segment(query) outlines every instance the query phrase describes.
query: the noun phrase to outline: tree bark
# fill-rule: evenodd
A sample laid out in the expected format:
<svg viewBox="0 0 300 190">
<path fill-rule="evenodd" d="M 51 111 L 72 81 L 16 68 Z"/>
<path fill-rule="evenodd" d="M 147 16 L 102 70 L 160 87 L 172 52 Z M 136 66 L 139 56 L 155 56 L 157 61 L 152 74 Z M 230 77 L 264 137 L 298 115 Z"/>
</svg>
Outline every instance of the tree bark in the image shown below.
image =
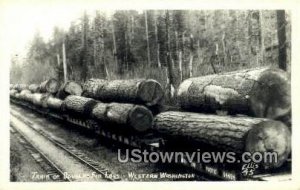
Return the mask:
<svg viewBox="0 0 300 190">
<path fill-rule="evenodd" d="M 150 48 L 149 41 L 148 22 L 147 14 L 147 10 L 146 9 L 144 14 L 145 16 L 145 28 L 146 36 L 147 50 L 147 57 L 149 67 L 151 65 L 150 56 Z"/>
<path fill-rule="evenodd" d="M 14 89 L 18 91 L 19 92 L 21 92 L 23 90 L 28 89 L 28 85 L 24 84 L 15 84 L 14 87 Z"/>
<path fill-rule="evenodd" d="M 53 94 L 57 93 L 57 92 L 59 88 L 59 84 L 57 80 L 55 79 L 51 79 L 47 80 L 41 83 L 40 86 L 40 92 L 43 93 L 48 93 Z"/>
<path fill-rule="evenodd" d="M 246 151 L 249 152 L 267 152 L 265 151 L 277 152 L 278 156 L 278 162 L 270 163 L 266 162 L 261 165 L 266 169 L 280 167 L 285 162 L 289 155 L 291 150 L 291 134 L 288 128 L 282 122 L 261 118 L 239 117 L 208 115 L 196 113 L 171 111 L 162 113 L 156 116 L 154 130 L 168 138 L 194 141 L 203 145 L 207 144 L 207 145 L 227 151 L 232 151 L 240 154 Z"/>
<path fill-rule="evenodd" d="M 173 66 L 171 57 L 170 36 L 169 30 L 170 20 L 169 12 L 167 9 L 165 12 L 165 16 L 166 34 L 166 48 L 167 54 L 166 52 L 166 57 L 168 72 L 168 77 L 169 81 L 168 85 L 169 97 L 170 99 L 172 96 L 172 86 L 174 86 L 175 80 L 174 82 L 173 71 Z"/>
<path fill-rule="evenodd" d="M 98 79 L 89 79 L 83 86 L 83 96 L 93 98 L 101 101 L 108 102 L 122 102 L 131 103 L 144 104 L 147 106 L 151 106 L 159 104 L 163 97 L 163 91 L 161 85 L 157 81 L 153 80 L 138 79 L 122 80 L 112 80 L 110 81 Z"/>
<path fill-rule="evenodd" d="M 155 36 L 156 50 L 157 54 L 156 52 L 157 59 L 156 57 L 157 60 L 158 68 L 161 68 L 160 55 L 160 45 L 158 39 L 158 28 L 157 19 L 155 16 L 154 22 L 155 20 L 155 25 L 154 23 L 155 29 Z"/>
<path fill-rule="evenodd" d="M 291 108 L 291 101 L 290 82 L 285 72 L 279 69 L 261 68 L 243 70 L 227 73 L 206 76 L 188 79 L 181 83 L 178 92 L 179 102 L 182 108 L 189 110 L 195 110 L 205 112 L 214 112 L 217 110 L 225 110 L 232 114 L 240 113 L 259 117 L 276 118 L 289 112 Z"/>
<path fill-rule="evenodd" d="M 33 104 L 39 107 L 47 108 L 47 99 L 52 95 L 50 94 L 46 94 L 36 93 L 32 95 L 31 100 Z"/>
<path fill-rule="evenodd" d="M 93 118 L 99 121 L 117 125 L 119 129 L 124 130 L 128 129 L 132 130 L 136 132 L 144 132 L 151 128 L 152 126 L 153 117 L 151 112 L 145 107 L 132 104 L 112 103 L 97 103 L 97 104 L 92 111 L 91 116 Z"/>
<path fill-rule="evenodd" d="M 278 58 L 279 68 L 286 70 L 287 68 L 286 64 L 287 65 L 286 61 L 287 61 L 286 43 L 286 31 L 285 27 L 286 23 L 285 18 L 285 10 L 278 10 L 276 11 L 277 15 L 277 26 L 278 44 Z"/>
<path fill-rule="evenodd" d="M 47 102 L 46 100 L 47 108 L 58 111 L 61 111 L 63 101 L 57 98 L 53 97 L 49 96 L 51 97 L 48 97 Z"/>
<path fill-rule="evenodd" d="M 19 98 L 23 101 L 27 102 L 31 102 L 32 100 L 32 94 L 30 90 L 24 89 L 26 90 L 22 90 L 19 96 Z"/>
<path fill-rule="evenodd" d="M 39 92 L 39 85 L 37 84 L 32 84 L 30 85 L 29 85 L 28 89 L 33 93 Z"/>
<path fill-rule="evenodd" d="M 98 102 L 91 98 L 89 98 L 73 95 L 68 95 L 63 102 L 62 109 L 65 113 L 66 112 L 70 114 L 74 114 L 76 116 L 85 117 L 89 117 L 92 111 L 92 110 L 97 103 Z"/>
<path fill-rule="evenodd" d="M 82 86 L 79 84 L 73 81 L 68 81 L 62 85 L 59 90 L 56 96 L 60 99 L 64 99 L 69 95 L 76 95 L 80 96 L 81 95 L 83 90 L 82 91 Z"/>
</svg>

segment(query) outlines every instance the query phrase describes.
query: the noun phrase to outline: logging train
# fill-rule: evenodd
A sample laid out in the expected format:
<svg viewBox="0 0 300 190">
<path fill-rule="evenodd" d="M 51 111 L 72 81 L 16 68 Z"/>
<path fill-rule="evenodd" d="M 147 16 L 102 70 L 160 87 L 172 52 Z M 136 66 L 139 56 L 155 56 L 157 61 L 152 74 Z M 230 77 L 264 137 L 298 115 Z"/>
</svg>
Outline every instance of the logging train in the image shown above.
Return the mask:
<svg viewBox="0 0 300 190">
<path fill-rule="evenodd" d="M 199 77 L 185 80 L 179 87 L 177 95 L 179 108 L 176 112 L 168 110 L 163 104 L 164 91 L 158 81 L 145 79 L 125 80 L 116 80 L 90 79 L 81 85 L 71 80 L 62 85 L 54 79 L 46 80 L 39 85 L 35 84 L 28 85 L 20 84 L 10 85 L 10 94 L 11 102 L 37 111 L 45 115 L 68 121 L 89 129 L 101 135 L 117 141 L 139 147 L 148 148 L 154 151 L 180 150 L 187 151 L 197 149 L 212 151 L 233 151 L 239 155 L 244 152 L 260 152 L 273 151 L 278 153 L 278 163 L 261 163 L 259 173 L 273 172 L 277 169 L 290 168 L 291 146 L 291 123 L 290 82 L 285 72 L 279 69 L 261 68 L 257 68 L 226 73 Z M 239 173 L 241 165 L 211 164 L 204 165 L 200 163 L 188 163 L 184 159 L 182 163 L 195 169 L 224 179 L 235 180 L 246 179 Z M 161 107 L 158 113 L 155 107 Z M 208 168 L 217 168 L 217 172 Z M 222 109 L 222 116 L 218 113 Z"/>
</svg>

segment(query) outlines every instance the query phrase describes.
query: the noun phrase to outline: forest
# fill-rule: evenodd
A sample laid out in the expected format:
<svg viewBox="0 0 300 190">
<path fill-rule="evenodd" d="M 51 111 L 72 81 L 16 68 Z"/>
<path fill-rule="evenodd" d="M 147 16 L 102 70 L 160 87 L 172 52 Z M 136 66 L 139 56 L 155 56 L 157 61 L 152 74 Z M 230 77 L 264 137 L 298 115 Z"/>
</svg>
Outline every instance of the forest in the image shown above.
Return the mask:
<svg viewBox="0 0 300 190">
<path fill-rule="evenodd" d="M 30 42 L 26 58 L 21 60 L 14 54 L 11 58 L 10 83 L 22 83 L 26 84 L 39 83 L 49 78 L 55 78 L 62 83 L 66 80 L 71 80 L 82 83 L 91 78 L 111 79 L 126 79 L 139 78 L 154 79 L 160 82 L 166 93 L 166 97 L 172 97 L 183 80 L 193 77 L 236 70 L 246 68 L 265 66 L 277 67 L 290 72 L 291 52 L 291 31 L 290 12 L 282 10 L 146 10 L 142 11 L 128 10 L 118 10 L 109 15 L 100 10 L 91 13 L 83 12 L 81 16 L 73 21 L 67 31 L 58 27 L 54 27 L 52 38 L 46 41 L 41 36 L 38 31 Z"/>
</svg>

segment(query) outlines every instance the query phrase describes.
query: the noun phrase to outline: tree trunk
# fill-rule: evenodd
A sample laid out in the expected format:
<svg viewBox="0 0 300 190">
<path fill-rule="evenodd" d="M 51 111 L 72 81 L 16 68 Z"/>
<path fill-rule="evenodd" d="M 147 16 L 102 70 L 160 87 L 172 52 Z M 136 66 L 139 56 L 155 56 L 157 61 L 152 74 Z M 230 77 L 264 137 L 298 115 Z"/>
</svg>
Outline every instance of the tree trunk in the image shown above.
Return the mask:
<svg viewBox="0 0 300 190">
<path fill-rule="evenodd" d="M 11 89 L 10 92 L 10 98 L 14 98 L 15 96 L 18 92 L 17 90 L 13 89 Z"/>
<path fill-rule="evenodd" d="M 35 93 L 34 95 L 33 93 L 32 99 L 32 103 L 37 106 L 47 108 L 47 99 L 52 95 L 48 94 Z"/>
<path fill-rule="evenodd" d="M 53 97 L 50 96 L 47 100 L 47 102 L 46 100 L 47 108 L 58 111 L 60 111 L 62 106 L 63 101 L 57 98 Z"/>
<path fill-rule="evenodd" d="M 149 67 L 151 65 L 150 58 L 150 49 L 149 40 L 148 23 L 147 19 L 148 21 L 147 14 L 147 10 L 145 10 L 145 28 L 146 36 L 147 50 L 147 58 Z"/>
<path fill-rule="evenodd" d="M 278 10 L 276 11 L 277 15 L 277 26 L 278 44 L 278 56 L 279 68 L 286 70 L 287 66 L 286 65 L 287 58 L 286 45 L 286 31 L 285 27 L 286 23 L 285 18 L 285 10 Z"/>
<path fill-rule="evenodd" d="M 24 84 L 16 84 L 15 86 L 14 84 L 14 89 L 18 91 L 19 92 L 21 92 L 23 90 L 28 89 L 28 85 Z"/>
<path fill-rule="evenodd" d="M 184 112 L 170 112 L 172 111 L 162 113 L 156 116 L 154 130 L 155 130 L 164 135 L 173 139 L 188 139 L 195 142 L 218 148 L 225 151 L 232 151 L 240 154 L 246 151 L 249 152 L 262 152 L 271 151 L 277 152 L 278 156 L 278 162 L 270 163 L 266 162 L 261 165 L 266 169 L 280 167 L 285 162 L 289 155 L 291 150 L 291 134 L 288 128 L 281 122 L 261 118 L 239 117 L 208 115 L 196 113 Z"/>
<path fill-rule="evenodd" d="M 148 109 L 143 106 L 134 105 L 134 104 L 111 103 L 110 104 L 106 103 L 97 103 L 97 104 L 92 111 L 91 116 L 94 119 L 98 120 L 102 122 L 107 122 L 111 124 L 115 124 L 120 127 L 117 129 L 121 129 L 125 130 L 130 129 L 137 132 L 144 132 L 151 128 L 152 126 L 153 117 L 151 113 Z"/>
<path fill-rule="evenodd" d="M 30 85 L 29 85 L 28 89 L 33 93 L 39 92 L 39 85 L 37 84 L 32 84 Z"/>
<path fill-rule="evenodd" d="M 59 88 L 59 84 L 57 80 L 55 79 L 51 79 L 47 80 L 41 83 L 40 86 L 40 92 L 43 93 L 48 93 L 53 94 L 57 93 L 57 92 Z"/>
<path fill-rule="evenodd" d="M 67 96 L 63 102 L 63 103 L 62 107 L 63 111 L 68 113 L 73 114 L 76 116 L 85 117 L 89 117 L 92 110 L 97 103 L 98 102 L 93 99 L 84 97 L 74 95 L 71 95 Z"/>
<path fill-rule="evenodd" d="M 73 81 L 68 81 L 63 85 L 61 86 L 56 96 L 60 99 L 64 99 L 69 95 L 76 95 L 80 96 L 81 95 L 83 90 L 82 91 L 82 86 L 79 84 Z"/>
<path fill-rule="evenodd" d="M 83 96 L 93 98 L 101 101 L 108 102 L 122 102 L 131 103 L 144 104 L 147 106 L 153 106 L 159 104 L 163 97 L 163 91 L 161 85 L 157 81 L 153 80 L 138 79 L 122 80 L 114 80 L 110 81 L 98 79 L 89 79 L 83 86 Z"/>
<path fill-rule="evenodd" d="M 161 68 L 160 55 L 160 45 L 158 39 L 158 29 L 157 22 L 157 18 L 154 19 L 155 23 L 154 25 L 155 27 L 155 38 L 156 48 L 157 54 L 156 52 L 157 60 L 158 68 Z"/>
<path fill-rule="evenodd" d="M 291 103 L 290 82 L 285 72 L 279 69 L 261 68 L 257 68 L 255 69 L 242 70 L 233 72 L 188 79 L 181 83 L 178 92 L 179 101 L 182 108 L 189 110 L 193 110 L 210 112 L 214 112 L 217 110 L 225 110 L 232 114 L 238 113 L 247 114 L 252 116 L 272 118 L 276 118 L 289 112 L 291 108 Z"/>
<path fill-rule="evenodd" d="M 22 90 L 20 94 L 20 99 L 26 102 L 30 102 L 32 97 L 32 94 L 30 90 L 24 89 L 26 90 Z"/>
<path fill-rule="evenodd" d="M 169 97 L 172 97 L 172 93 L 171 95 L 172 90 L 172 86 L 174 86 L 175 81 L 174 83 L 173 70 L 173 66 L 171 56 L 170 38 L 169 27 L 170 23 L 169 12 L 167 9 L 165 12 L 165 16 L 166 34 L 166 49 L 167 53 L 166 54 L 166 59 L 167 63 L 168 73 L 169 84 L 168 85 Z"/>
</svg>

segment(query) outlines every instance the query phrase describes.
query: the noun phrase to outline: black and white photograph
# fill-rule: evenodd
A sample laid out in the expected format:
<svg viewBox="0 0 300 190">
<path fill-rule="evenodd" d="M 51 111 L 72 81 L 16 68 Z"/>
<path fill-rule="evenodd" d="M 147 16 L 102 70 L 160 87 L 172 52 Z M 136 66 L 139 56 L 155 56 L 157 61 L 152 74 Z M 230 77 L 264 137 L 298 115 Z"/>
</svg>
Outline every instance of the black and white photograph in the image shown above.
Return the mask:
<svg viewBox="0 0 300 190">
<path fill-rule="evenodd" d="M 9 155 L 8 178 L 10 183 L 23 182 L 53 183 L 68 182 L 175 182 L 265 181 L 269 184 L 275 182 L 292 182 L 294 173 L 293 163 L 296 159 L 292 153 L 292 134 L 294 130 L 294 104 L 292 100 L 292 60 L 294 43 L 291 32 L 296 22 L 292 22 L 293 10 L 284 7 L 275 9 L 231 8 L 189 8 L 120 8 L 87 7 L 72 7 L 70 3 L 60 7 L 58 2 L 52 5 L 34 7 L 30 4 L 13 4 L 15 12 L 9 12 L 8 16 L 14 17 L 14 22 L 9 22 L 10 44 L 8 68 L 8 126 L 3 126 L 8 132 Z"/>
</svg>

